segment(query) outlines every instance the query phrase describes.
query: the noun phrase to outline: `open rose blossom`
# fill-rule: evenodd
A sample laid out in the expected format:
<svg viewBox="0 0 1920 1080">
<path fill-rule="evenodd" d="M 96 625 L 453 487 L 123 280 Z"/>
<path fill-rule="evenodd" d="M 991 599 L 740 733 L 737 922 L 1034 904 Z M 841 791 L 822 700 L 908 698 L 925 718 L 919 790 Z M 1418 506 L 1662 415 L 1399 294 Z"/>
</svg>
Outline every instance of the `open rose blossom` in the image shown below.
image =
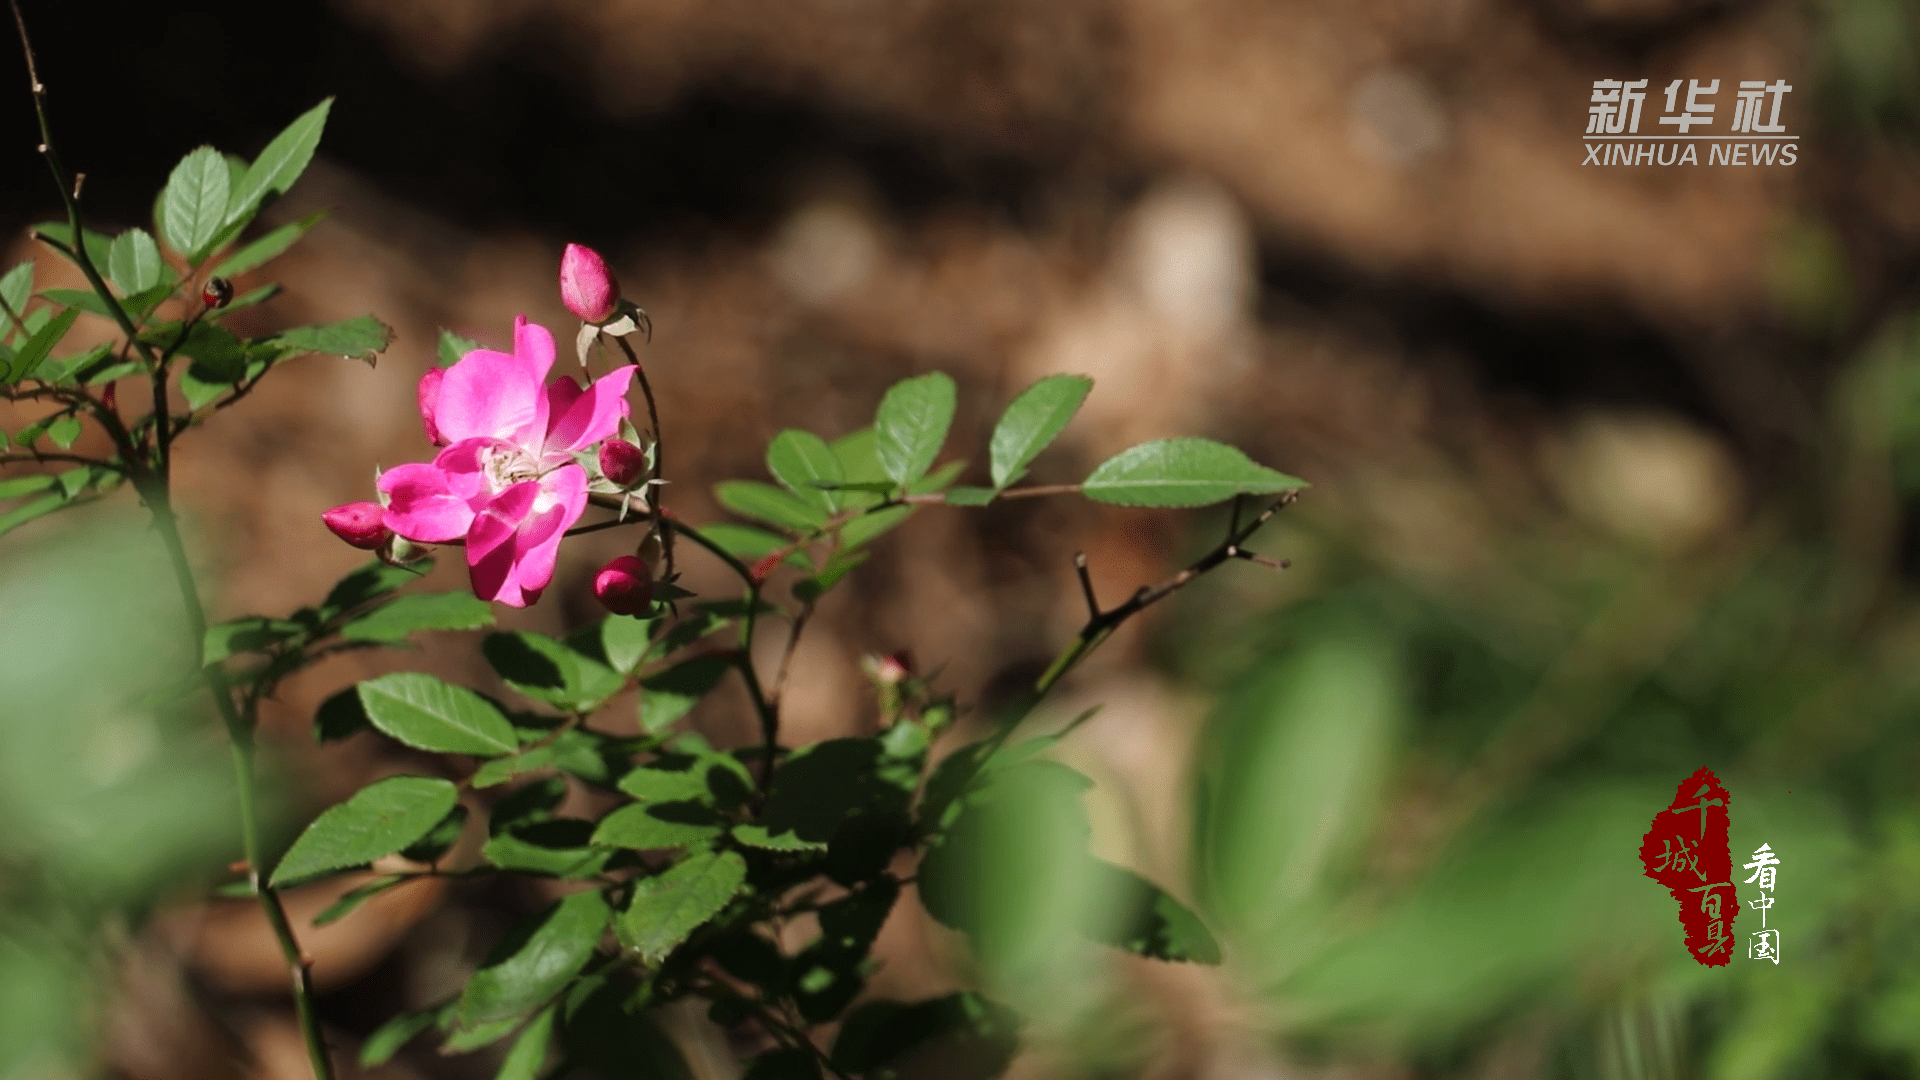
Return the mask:
<svg viewBox="0 0 1920 1080">
<path fill-rule="evenodd" d="M 516 317 L 513 354 L 477 349 L 443 372 L 433 370 L 422 381 L 419 396 L 428 433 L 447 444 L 431 463 L 403 465 L 381 474 L 377 488 L 388 497 L 384 525 L 403 538 L 429 544 L 464 540 L 472 586 L 477 597 L 521 608 L 535 601 L 552 579 L 561 536 L 580 518 L 587 500 L 588 476 L 572 455 L 614 434 L 628 414 L 627 393 L 634 369 L 624 366 L 583 389 L 569 376 L 545 383 L 556 350 L 549 331 Z"/>
</svg>

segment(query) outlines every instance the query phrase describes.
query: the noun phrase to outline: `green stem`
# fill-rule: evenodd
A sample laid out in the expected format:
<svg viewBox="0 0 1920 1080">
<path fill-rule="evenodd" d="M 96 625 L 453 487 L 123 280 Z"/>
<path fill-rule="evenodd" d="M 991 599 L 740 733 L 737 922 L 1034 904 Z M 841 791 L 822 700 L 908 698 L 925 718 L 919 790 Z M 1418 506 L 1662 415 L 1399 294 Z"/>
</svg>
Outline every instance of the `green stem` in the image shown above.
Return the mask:
<svg viewBox="0 0 1920 1080">
<path fill-rule="evenodd" d="M 310 962 L 303 955 L 277 892 L 262 881 L 263 858 L 256 798 L 254 732 L 237 711 L 223 669 L 215 664 L 202 667 L 203 677 L 229 735 L 238 799 L 244 854 L 251 883 L 289 969 L 296 1014 L 316 1080 L 332 1080 L 334 1075 L 314 1009 Z M 150 475 L 141 482 L 141 490 L 170 559 L 197 653 L 206 631 L 206 617 L 168 493 L 165 475 Z"/>
</svg>

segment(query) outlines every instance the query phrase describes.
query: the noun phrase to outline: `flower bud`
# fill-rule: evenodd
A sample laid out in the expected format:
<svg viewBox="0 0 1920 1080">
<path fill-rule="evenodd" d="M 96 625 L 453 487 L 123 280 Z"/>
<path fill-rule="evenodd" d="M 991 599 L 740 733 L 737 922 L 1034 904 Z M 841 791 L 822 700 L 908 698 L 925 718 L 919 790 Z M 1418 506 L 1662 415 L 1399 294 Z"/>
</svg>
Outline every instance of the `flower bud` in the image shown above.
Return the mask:
<svg viewBox="0 0 1920 1080">
<path fill-rule="evenodd" d="M 910 655 L 904 651 L 885 656 L 869 656 L 863 659 L 863 665 L 871 677 L 884 686 L 898 686 L 912 675 Z"/>
<path fill-rule="evenodd" d="M 441 384 L 445 376 L 445 368 L 434 367 L 422 376 L 417 388 L 417 403 L 427 438 L 435 446 L 445 445 L 446 441 L 441 435 L 434 420 Z"/>
<path fill-rule="evenodd" d="M 616 311 L 619 298 L 618 284 L 602 257 L 592 249 L 576 244 L 568 244 L 564 251 L 560 268 L 559 280 L 562 299 L 569 311 L 589 324 L 606 322 Z"/>
<path fill-rule="evenodd" d="M 373 550 L 382 546 L 392 535 L 383 522 L 384 510 L 378 503 L 364 501 L 341 505 L 325 511 L 321 517 L 327 528 L 349 545 L 362 550 Z"/>
<path fill-rule="evenodd" d="M 209 309 L 217 309 L 225 307 L 233 299 L 234 291 L 230 281 L 221 277 L 209 277 L 204 284 L 202 295 L 203 304 Z"/>
<path fill-rule="evenodd" d="M 620 438 L 609 438 L 602 442 L 598 456 L 600 470 L 606 479 L 623 489 L 631 488 L 644 477 L 647 465 L 645 453 L 638 447 Z"/>
<path fill-rule="evenodd" d="M 650 609 L 652 602 L 652 587 L 651 574 L 647 564 L 634 555 L 617 557 L 602 567 L 595 577 L 593 588 L 596 598 L 611 612 L 622 615 L 640 615 Z"/>
</svg>

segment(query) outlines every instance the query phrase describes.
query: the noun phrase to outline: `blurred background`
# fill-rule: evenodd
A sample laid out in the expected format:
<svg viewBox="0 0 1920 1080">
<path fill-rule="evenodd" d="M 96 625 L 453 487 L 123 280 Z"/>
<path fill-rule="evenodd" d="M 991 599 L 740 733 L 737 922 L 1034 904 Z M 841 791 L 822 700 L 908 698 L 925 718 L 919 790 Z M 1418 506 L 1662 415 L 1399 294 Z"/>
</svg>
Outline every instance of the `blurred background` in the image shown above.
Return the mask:
<svg viewBox="0 0 1920 1080">
<path fill-rule="evenodd" d="M 1920 8 L 1903 0 L 1359 0 L 1344 4 L 1240 0 L 380 0 L 105 5 L 26 1 L 62 151 L 98 229 L 143 223 L 172 163 L 200 142 L 248 154 L 322 96 L 338 97 L 317 162 L 269 222 L 332 213 L 273 273 L 289 291 L 248 315 L 252 331 L 373 312 L 399 331 L 378 369 L 310 356 L 181 446 L 177 473 L 218 616 L 287 612 L 360 562 L 318 525 L 322 508 L 369 496 L 374 469 L 425 455 L 412 395 L 440 327 L 504 345 L 516 312 L 566 332 L 553 278 L 564 242 L 600 248 L 657 328 L 644 357 L 661 398 L 673 506 L 694 522 L 720 519 L 712 482 L 762 475 L 765 440 L 790 425 L 832 437 L 865 425 L 891 381 L 938 367 L 960 381 L 960 413 L 949 449 L 977 483 L 998 408 L 1041 374 L 1089 373 L 1096 390 L 1032 480 L 1065 483 L 1131 443 L 1186 433 L 1224 439 L 1314 485 L 1257 543 L 1291 571 L 1231 565 L 1125 629 L 1064 689 L 1055 719 L 1106 704 L 1058 753 L 1093 778 L 1094 848 L 1192 901 L 1227 946 L 1218 969 L 1084 953 L 1022 1000 L 1032 1023 L 1011 1075 L 1026 1078 L 1893 1078 L 1920 1074 L 1920 375 Z M 164 686 L 183 669 L 144 546 L 118 552 L 113 575 L 76 575 L 62 558 L 125 527 L 125 505 L 27 527 L 0 546 L 0 1077 L 295 1078 L 306 1072 L 272 941 L 249 902 L 199 899 L 236 856 L 217 725 L 62 691 L 109 670 Z M 1053 653 L 1083 618 L 1069 558 L 1086 550 L 1100 595 L 1114 601 L 1215 543 L 1224 515 L 1129 512 L 1041 500 L 918 514 L 825 607 L 800 652 L 788 742 L 870 730 L 876 712 L 858 658 L 904 648 L 967 703 L 988 699 Z M 387 1015 L 442 999 L 537 890 L 425 881 L 311 933 L 326 1029 L 344 1060 Z M 1702 968 L 1685 953 L 1672 899 L 1640 873 L 1639 838 L 1683 778 L 1704 765 L 1729 786 L 1736 865 L 1764 841 L 1778 854 L 1781 960 Z M 1648 77 L 1647 129 L 1672 78 L 1737 80 L 1787 80 L 1796 166 L 1582 167 L 1591 82 Z M 426 764 L 368 736 L 318 748 L 309 727 L 319 700 L 378 671 L 421 665 L 489 685 L 473 637 L 433 634 L 421 652 L 342 656 L 284 687 L 263 734 L 279 836 L 372 778 Z M 885 930 L 872 993 L 916 998 L 985 982 L 955 936 L 906 903 Z M 0 90 L 9 262 L 36 255 L 25 226 L 55 213 L 17 60 Z M 590 574 L 627 541 L 606 532 L 571 542 L 547 601 L 502 623 L 553 632 L 594 618 Z M 738 1080 L 727 1038 L 695 1010 L 667 1018 L 699 1080 Z M 447 1058 L 416 1047 L 368 1076 L 491 1077 L 500 1050 Z M 719 694 L 692 721 L 719 746 L 751 738 L 741 702 Z M 348 886 L 320 886 L 288 897 L 299 926 Z M 720 568 L 690 560 L 689 585 L 725 591 Z"/>
</svg>

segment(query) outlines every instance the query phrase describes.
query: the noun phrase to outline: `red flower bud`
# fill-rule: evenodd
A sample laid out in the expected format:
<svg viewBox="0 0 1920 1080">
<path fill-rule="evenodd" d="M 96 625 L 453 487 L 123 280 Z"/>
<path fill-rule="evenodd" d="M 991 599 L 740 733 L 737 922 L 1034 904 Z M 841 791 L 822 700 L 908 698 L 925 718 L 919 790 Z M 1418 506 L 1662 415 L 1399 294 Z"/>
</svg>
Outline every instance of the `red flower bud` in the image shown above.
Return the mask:
<svg viewBox="0 0 1920 1080">
<path fill-rule="evenodd" d="M 779 566 L 790 552 L 782 551 L 775 551 L 762 559 L 750 568 L 750 575 L 753 581 L 757 584 L 765 581 Z"/>
<path fill-rule="evenodd" d="M 605 323 L 616 311 L 619 298 L 618 284 L 602 257 L 592 249 L 576 244 L 568 244 L 564 251 L 559 274 L 561 297 L 568 310 L 584 321 L 591 323 Z"/>
<path fill-rule="evenodd" d="M 644 477 L 647 464 L 645 453 L 632 443 L 616 438 L 609 438 L 602 442 L 598 456 L 599 467 L 605 478 L 621 488 L 631 488 Z"/>
<path fill-rule="evenodd" d="M 230 281 L 221 277 L 209 277 L 203 286 L 202 301 L 208 309 L 217 309 L 225 307 L 233 299 L 234 291 Z"/>
<path fill-rule="evenodd" d="M 593 590 L 597 599 L 611 612 L 622 615 L 640 615 L 650 609 L 652 602 L 652 588 L 651 575 L 646 563 L 636 556 L 628 555 L 614 559 L 601 568 L 594 581 Z"/>
<path fill-rule="evenodd" d="M 361 550 L 373 550 L 385 543 L 392 535 L 383 523 L 384 509 L 377 503 L 364 501 L 341 505 L 325 511 L 322 516 L 327 528 L 348 544 Z"/>
<path fill-rule="evenodd" d="M 441 384 L 445 376 L 445 369 L 434 367 L 423 375 L 417 387 L 417 403 L 425 431 L 430 443 L 436 446 L 446 445 L 446 441 L 441 435 L 434 420 Z"/>
</svg>

